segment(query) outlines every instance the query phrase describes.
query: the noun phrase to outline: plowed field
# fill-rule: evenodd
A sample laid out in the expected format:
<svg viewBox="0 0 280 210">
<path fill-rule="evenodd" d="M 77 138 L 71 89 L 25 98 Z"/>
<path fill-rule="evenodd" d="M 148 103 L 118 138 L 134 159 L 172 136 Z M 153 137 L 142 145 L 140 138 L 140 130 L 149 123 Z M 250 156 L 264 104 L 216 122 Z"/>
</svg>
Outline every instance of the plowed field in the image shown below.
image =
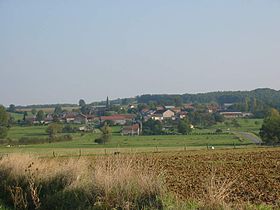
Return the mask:
<svg viewBox="0 0 280 210">
<path fill-rule="evenodd" d="M 248 202 L 256 204 L 262 203 L 271 204 L 279 204 L 280 200 L 280 148 L 262 149 L 252 149 L 248 150 L 244 149 L 213 151 L 189 151 L 177 153 L 162 153 L 153 155 L 146 160 L 153 159 L 150 167 L 155 167 L 159 171 L 163 171 L 167 184 L 168 190 L 173 192 L 183 199 L 189 199 L 191 198 L 202 199 L 205 195 L 212 177 L 215 182 L 220 182 L 220 186 L 224 181 L 227 183 L 233 180 L 233 183 L 227 191 L 229 191 L 228 202 Z"/>
</svg>

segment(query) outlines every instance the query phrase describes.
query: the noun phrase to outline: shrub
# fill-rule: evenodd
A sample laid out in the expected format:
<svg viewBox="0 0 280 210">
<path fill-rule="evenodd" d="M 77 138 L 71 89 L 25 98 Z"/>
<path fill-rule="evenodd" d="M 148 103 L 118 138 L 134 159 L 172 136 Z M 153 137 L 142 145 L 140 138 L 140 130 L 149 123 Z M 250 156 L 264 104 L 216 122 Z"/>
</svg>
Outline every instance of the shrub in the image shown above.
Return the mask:
<svg viewBox="0 0 280 210">
<path fill-rule="evenodd" d="M 35 144 L 41 144 L 46 143 L 57 142 L 70 141 L 72 140 L 72 136 L 68 134 L 68 135 L 59 136 L 51 138 L 35 138 L 23 137 L 18 140 L 18 144 L 22 145 Z"/>
<path fill-rule="evenodd" d="M 223 131 L 223 130 L 219 128 L 217 129 L 216 129 L 215 133 L 218 134 L 222 133 Z"/>
</svg>

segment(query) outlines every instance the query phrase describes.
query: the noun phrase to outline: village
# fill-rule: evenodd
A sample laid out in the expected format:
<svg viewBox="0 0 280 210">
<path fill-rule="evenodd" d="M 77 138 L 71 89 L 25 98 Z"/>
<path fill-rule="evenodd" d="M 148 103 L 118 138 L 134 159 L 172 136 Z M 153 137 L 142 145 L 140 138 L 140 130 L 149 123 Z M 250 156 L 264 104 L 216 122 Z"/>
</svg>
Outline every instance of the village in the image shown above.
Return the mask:
<svg viewBox="0 0 280 210">
<path fill-rule="evenodd" d="M 229 110 L 232 104 L 225 104 L 221 105 L 215 104 L 183 104 L 180 106 L 175 106 L 155 105 L 151 106 L 147 104 L 140 104 L 134 103 L 125 105 L 115 104 L 111 104 L 107 96 L 105 105 L 88 105 L 81 99 L 79 103 L 79 106 L 70 110 L 63 110 L 63 107 L 57 106 L 53 111 L 46 113 L 42 110 L 33 110 L 29 112 L 16 111 L 23 113 L 23 119 L 16 122 L 20 125 L 28 126 L 29 125 L 47 125 L 53 123 L 57 123 L 75 125 L 77 131 L 84 132 L 90 132 L 97 128 L 99 128 L 106 123 L 110 126 L 121 126 L 120 135 L 132 135 L 150 134 L 144 130 L 152 124 L 146 122 L 155 122 L 161 125 L 160 132 L 153 134 L 181 134 L 175 131 L 177 126 L 180 121 L 184 121 L 190 129 L 205 128 L 218 122 L 222 122 L 226 120 L 233 120 L 239 118 L 249 118 L 254 117 L 252 113 Z"/>
</svg>

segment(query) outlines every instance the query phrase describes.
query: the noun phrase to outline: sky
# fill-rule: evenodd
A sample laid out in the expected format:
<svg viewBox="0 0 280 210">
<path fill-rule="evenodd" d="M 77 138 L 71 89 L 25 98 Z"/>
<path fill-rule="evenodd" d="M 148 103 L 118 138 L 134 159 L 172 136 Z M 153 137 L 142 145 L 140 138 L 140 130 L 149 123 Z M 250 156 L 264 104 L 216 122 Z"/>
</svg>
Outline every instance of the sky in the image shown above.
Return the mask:
<svg viewBox="0 0 280 210">
<path fill-rule="evenodd" d="M 0 103 L 5 105 L 14 104 L 18 105 L 35 104 L 66 103 L 77 103 L 81 98 L 88 102 L 105 100 L 107 96 L 111 99 L 147 94 L 172 93 L 192 93 L 227 90 L 249 90 L 266 87 L 280 90 L 280 0 L 236 0 L 232 1 L 218 0 L 101 0 L 61 1 L 53 0 L 42 1 L 34 0 L 0 0 Z"/>
</svg>

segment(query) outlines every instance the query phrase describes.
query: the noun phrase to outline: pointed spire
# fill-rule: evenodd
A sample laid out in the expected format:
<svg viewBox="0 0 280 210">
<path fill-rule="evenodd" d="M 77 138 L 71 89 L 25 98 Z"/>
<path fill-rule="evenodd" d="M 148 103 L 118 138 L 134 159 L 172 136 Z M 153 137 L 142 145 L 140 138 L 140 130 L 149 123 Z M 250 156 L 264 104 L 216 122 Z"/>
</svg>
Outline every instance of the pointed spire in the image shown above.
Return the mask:
<svg viewBox="0 0 280 210">
<path fill-rule="evenodd" d="M 108 96 L 107 95 L 106 104 L 106 108 L 109 108 L 109 104 L 110 105 Z"/>
</svg>

